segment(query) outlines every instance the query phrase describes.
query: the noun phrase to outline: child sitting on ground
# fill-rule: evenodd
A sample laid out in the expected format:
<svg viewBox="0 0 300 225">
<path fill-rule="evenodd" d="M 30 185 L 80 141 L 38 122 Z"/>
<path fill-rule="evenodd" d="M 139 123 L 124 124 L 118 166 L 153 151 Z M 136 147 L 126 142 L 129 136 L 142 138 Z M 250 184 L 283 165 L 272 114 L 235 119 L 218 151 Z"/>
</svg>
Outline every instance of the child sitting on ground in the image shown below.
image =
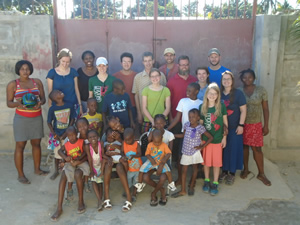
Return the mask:
<svg viewBox="0 0 300 225">
<path fill-rule="evenodd" d="M 142 164 L 141 155 L 141 150 L 140 146 L 137 141 L 134 140 L 134 130 L 131 128 L 126 128 L 124 132 L 124 140 L 123 142 L 121 151 L 126 157 L 128 161 L 129 167 L 127 174 L 128 185 L 130 189 L 133 185 L 132 201 L 134 202 L 136 201 L 137 193 L 137 188 L 133 186 L 138 182 L 138 177 L 140 168 Z"/>
<path fill-rule="evenodd" d="M 67 182 L 72 183 L 76 179 L 79 200 L 77 214 L 85 213 L 86 209 L 83 198 L 83 176 L 89 176 L 89 166 L 87 162 L 87 158 L 85 153 L 83 149 L 84 149 L 84 139 L 78 139 L 76 129 L 72 126 L 67 128 L 66 132 L 68 140 L 62 148 L 57 153 L 64 159 L 65 163 L 59 186 L 58 200 L 58 204 L 56 212 L 52 215 L 51 220 L 56 222 L 62 213 L 62 206 L 65 188 Z"/>
<path fill-rule="evenodd" d="M 54 90 L 49 94 L 49 98 L 55 103 L 49 108 L 48 115 L 47 123 L 50 130 L 48 145 L 48 149 L 53 150 L 54 152 L 55 163 L 54 172 L 50 179 L 53 180 L 59 175 L 58 168 L 59 170 L 59 162 L 61 158 L 58 154 L 58 150 L 62 147 L 63 141 L 66 137 L 66 132 L 65 132 L 68 127 L 73 125 L 76 115 L 73 105 L 68 103 L 64 103 L 64 93 L 58 90 Z"/>
<path fill-rule="evenodd" d="M 106 131 L 106 141 L 104 142 L 105 154 L 113 159 L 113 163 L 122 163 L 127 173 L 128 169 L 128 163 L 123 157 L 122 159 L 121 150 L 121 142 L 114 138 L 113 132 L 112 128 L 109 127 Z"/>
<path fill-rule="evenodd" d="M 167 144 L 170 150 L 172 151 L 173 145 L 173 141 L 175 138 L 173 133 L 163 128 L 166 126 L 166 119 L 164 115 L 162 114 L 156 114 L 154 118 L 154 125 L 151 129 L 148 134 L 148 142 L 151 142 L 153 138 L 152 139 L 153 130 L 157 129 L 161 131 L 163 134 L 163 142 Z M 170 172 L 166 172 L 169 184 L 168 187 L 171 191 L 176 191 L 176 187 L 174 182 L 172 179 L 172 173 Z M 169 167 L 171 168 L 170 161 L 170 160 L 167 162 Z"/>
<path fill-rule="evenodd" d="M 102 114 L 98 113 L 97 112 L 97 102 L 95 98 L 90 98 L 87 100 L 87 104 L 88 112 L 83 115 L 82 117 L 84 117 L 88 120 L 89 124 L 89 130 L 95 130 L 97 131 L 99 136 L 101 136 L 103 122 L 102 124 Z"/>
<path fill-rule="evenodd" d="M 88 139 L 89 143 L 87 146 L 86 151 L 90 168 L 90 176 L 95 194 L 98 200 L 98 204 L 97 207 L 98 211 L 102 211 L 102 205 L 103 189 L 102 185 L 103 181 L 102 177 L 103 177 L 105 165 L 107 162 L 107 157 L 104 153 L 104 150 L 103 143 L 98 140 L 99 138 L 98 134 L 96 130 L 90 130 L 88 133 Z"/>
<path fill-rule="evenodd" d="M 143 177 L 143 173 L 147 173 L 152 170 L 157 170 L 157 175 L 161 175 L 163 173 L 170 172 L 170 169 L 167 163 L 166 163 L 169 159 L 171 155 L 171 151 L 167 145 L 162 141 L 163 139 L 163 135 L 161 131 L 157 129 L 155 129 L 152 133 L 152 140 L 153 141 L 148 144 L 147 149 L 145 155 L 147 157 L 147 161 L 141 166 L 139 174 L 138 182 L 135 186 L 138 190 L 138 191 L 143 189 L 145 185 L 146 184 L 142 183 Z"/>
</svg>

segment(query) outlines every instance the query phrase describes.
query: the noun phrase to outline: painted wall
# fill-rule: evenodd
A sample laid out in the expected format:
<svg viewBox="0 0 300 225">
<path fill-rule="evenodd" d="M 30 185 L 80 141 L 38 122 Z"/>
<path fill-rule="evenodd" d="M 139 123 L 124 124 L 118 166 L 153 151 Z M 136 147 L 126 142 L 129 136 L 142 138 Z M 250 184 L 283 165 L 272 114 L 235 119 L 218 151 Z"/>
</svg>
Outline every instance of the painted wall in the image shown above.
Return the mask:
<svg viewBox="0 0 300 225">
<path fill-rule="evenodd" d="M 1 144 L 0 151 L 7 152 L 13 152 L 15 147 L 12 124 L 13 124 L 13 118 L 16 110 L 6 107 L 6 87 L 9 82 L 18 78 L 14 71 L 15 69 L 15 64 L 18 60 L 25 59 L 31 61 L 34 67 L 34 74 L 30 77 L 38 78 L 43 82 L 45 90 L 47 89 L 45 78 L 49 69 L 53 67 L 53 51 L 54 37 L 53 20 L 51 16 L 25 16 L 9 12 L 5 12 L 0 14 L 0 78 L 0 119 L 0 140 Z M 44 126 L 45 134 L 48 134 L 48 128 L 45 122 L 47 114 L 47 107 L 43 107 Z M 43 149 L 45 149 L 47 138 L 43 138 Z M 27 149 L 29 149 L 31 145 L 27 144 Z"/>
</svg>

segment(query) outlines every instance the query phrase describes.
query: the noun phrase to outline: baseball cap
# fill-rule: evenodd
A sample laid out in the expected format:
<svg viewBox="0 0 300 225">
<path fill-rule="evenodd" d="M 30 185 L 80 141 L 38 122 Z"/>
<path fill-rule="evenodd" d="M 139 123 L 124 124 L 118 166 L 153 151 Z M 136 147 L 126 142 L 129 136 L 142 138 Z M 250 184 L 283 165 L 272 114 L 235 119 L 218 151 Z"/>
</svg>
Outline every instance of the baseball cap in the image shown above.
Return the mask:
<svg viewBox="0 0 300 225">
<path fill-rule="evenodd" d="M 209 50 L 208 55 L 209 56 L 214 53 L 220 55 L 220 51 L 216 48 L 213 48 Z"/>
<path fill-rule="evenodd" d="M 175 54 L 175 50 L 172 48 L 166 48 L 164 51 L 164 55 L 168 53 Z"/>
<path fill-rule="evenodd" d="M 103 65 L 108 65 L 108 62 L 106 58 L 104 57 L 100 57 L 98 58 L 97 58 L 96 62 L 96 66 L 98 66 L 102 64 Z"/>
</svg>

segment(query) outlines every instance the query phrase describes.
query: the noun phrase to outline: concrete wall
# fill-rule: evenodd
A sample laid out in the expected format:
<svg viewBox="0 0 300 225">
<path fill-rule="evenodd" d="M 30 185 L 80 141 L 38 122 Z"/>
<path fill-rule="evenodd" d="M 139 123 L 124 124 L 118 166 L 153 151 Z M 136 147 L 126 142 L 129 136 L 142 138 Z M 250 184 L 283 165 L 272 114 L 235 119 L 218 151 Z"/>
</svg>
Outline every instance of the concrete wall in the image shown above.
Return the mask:
<svg viewBox="0 0 300 225">
<path fill-rule="evenodd" d="M 256 82 L 267 89 L 269 96 L 270 119 L 269 126 L 270 131 L 269 135 L 264 138 L 265 144 L 264 151 L 266 156 L 272 160 L 287 160 L 300 161 L 300 131 L 299 133 L 300 121 L 299 113 L 300 107 L 300 94 L 297 95 L 297 85 L 300 80 L 300 48 L 291 41 L 288 36 L 288 32 L 291 25 L 297 17 L 296 15 L 291 16 L 283 15 L 261 15 L 256 17 L 256 24 L 254 37 L 253 54 L 253 67 L 258 77 Z"/>
<path fill-rule="evenodd" d="M 53 65 L 53 47 L 54 39 L 53 20 L 51 16 L 26 16 L 13 13 L 2 13 L 0 15 L 0 96 L 0 140 L 1 144 L 0 149 L 1 152 L 14 152 L 15 145 L 12 126 L 15 109 L 8 108 L 6 105 L 6 87 L 9 81 L 17 79 L 19 77 L 14 73 L 15 63 L 19 60 L 26 59 L 32 62 L 34 67 L 34 74 L 30 77 L 39 78 L 43 83 L 47 95 L 46 76 L 48 71 Z M 44 129 L 48 134 L 48 128 L 45 122 L 47 111 L 46 113 L 47 107 L 43 107 Z M 47 138 L 43 138 L 43 149 L 45 149 Z M 30 149 L 30 145 L 28 144 L 26 149 Z"/>
</svg>

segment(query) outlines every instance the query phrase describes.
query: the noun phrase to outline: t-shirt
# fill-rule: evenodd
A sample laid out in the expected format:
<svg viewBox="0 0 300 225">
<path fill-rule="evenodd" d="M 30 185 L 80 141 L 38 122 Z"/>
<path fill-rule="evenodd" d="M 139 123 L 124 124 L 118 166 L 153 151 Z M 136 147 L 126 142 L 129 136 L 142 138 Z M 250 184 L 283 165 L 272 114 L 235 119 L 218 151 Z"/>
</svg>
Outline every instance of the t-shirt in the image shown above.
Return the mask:
<svg viewBox="0 0 300 225">
<path fill-rule="evenodd" d="M 112 75 L 115 77 L 123 81 L 125 85 L 125 90 L 127 94 L 128 92 L 131 102 L 132 106 L 135 107 L 135 103 L 134 94 L 132 92 L 133 82 L 134 78 L 137 73 L 134 71 L 132 71 L 129 75 L 125 75 L 120 71 Z"/>
<path fill-rule="evenodd" d="M 174 134 L 171 132 L 165 129 L 164 132 L 163 136 L 163 140 L 162 141 L 168 145 L 169 145 L 169 142 L 173 141 L 175 138 Z M 152 128 L 151 129 L 147 134 L 148 137 L 150 133 L 150 132 L 155 129 Z"/>
<path fill-rule="evenodd" d="M 120 145 L 121 146 L 122 145 L 119 141 L 115 140 L 115 141 L 110 143 L 110 142 L 105 141 L 104 143 L 104 147 L 106 147 L 108 145 Z M 121 150 L 115 147 L 111 146 L 110 146 L 108 150 L 113 152 L 120 153 L 121 153 Z"/>
<path fill-rule="evenodd" d="M 117 95 L 112 92 L 113 93 L 110 93 L 104 97 L 102 112 L 106 112 L 105 113 L 109 112 L 109 115 L 111 115 L 119 118 L 120 122 L 124 127 L 125 128 L 130 127 L 129 110 L 130 109 L 131 111 L 132 107 L 131 102 L 128 94 L 126 92 L 122 95 Z"/>
<path fill-rule="evenodd" d="M 161 161 L 164 157 L 167 154 L 171 154 L 171 150 L 169 149 L 168 145 L 163 142 L 162 143 L 161 145 L 157 147 L 157 146 L 154 145 L 153 142 L 150 142 L 147 147 L 147 149 L 145 153 L 146 156 L 149 155 L 154 159 L 157 165 L 159 165 Z"/>
<path fill-rule="evenodd" d="M 162 65 L 159 69 L 160 71 L 164 73 L 167 79 L 168 80 L 173 77 L 177 74 L 179 69 L 179 65 L 178 64 L 174 64 L 174 66 L 170 69 L 167 68 L 167 64 Z"/>
<path fill-rule="evenodd" d="M 226 115 L 227 115 L 226 107 L 223 102 L 222 104 L 221 102 L 221 112 L 219 116 L 217 118 L 214 114 L 215 110 L 215 107 L 208 108 L 208 111 L 206 116 L 202 115 L 203 114 L 200 115 L 200 119 L 204 121 L 204 126 L 207 131 L 213 136 L 213 141 L 210 143 L 218 144 L 216 143 L 221 143 L 223 136 L 223 116 Z M 206 141 L 209 139 L 204 135 L 203 136 L 203 140 Z M 201 110 L 202 105 L 201 104 L 199 109 L 201 113 Z"/>
<path fill-rule="evenodd" d="M 208 86 L 208 85 L 207 83 L 205 87 L 201 89 L 201 87 L 197 95 L 197 98 L 201 100 L 202 102 L 207 88 Z"/>
<path fill-rule="evenodd" d="M 63 76 L 56 73 L 55 69 L 51 69 L 48 73 L 48 74 L 46 78 L 49 79 L 53 80 L 53 86 L 52 90 L 59 90 L 63 92 L 64 94 L 64 102 L 70 103 L 73 104 L 73 105 L 78 103 L 77 98 L 75 91 L 75 87 L 74 78 L 79 76 L 77 72 L 74 68 L 70 68 L 70 73 L 67 75 L 65 75 Z M 51 103 L 54 104 L 54 102 Z"/>
<path fill-rule="evenodd" d="M 85 117 L 88 120 L 89 124 L 89 129 L 91 130 L 95 130 L 97 126 L 98 123 L 103 121 L 102 116 L 102 114 L 98 113 L 92 116 L 88 114 L 90 113 L 86 113 L 81 117 Z M 101 134 L 101 127 L 97 130 L 99 135 Z"/>
<path fill-rule="evenodd" d="M 223 93 L 222 92 L 221 99 L 227 108 L 228 124 L 228 129 L 236 129 L 239 123 L 241 111 L 240 113 L 240 107 L 244 105 L 246 105 L 246 101 L 245 97 L 241 91 L 236 89 L 235 89 L 233 94 L 234 96 L 233 102 L 230 105 L 230 94 L 226 95 Z"/>
<path fill-rule="evenodd" d="M 222 73 L 226 71 L 231 71 L 223 66 L 222 66 L 217 70 L 213 70 L 209 67 L 208 66 L 209 72 L 209 77 L 210 83 L 214 82 L 218 84 L 218 85 L 220 89 L 221 85 Z"/>
<path fill-rule="evenodd" d="M 197 149 L 194 148 L 198 146 L 201 144 L 201 135 L 206 132 L 206 130 L 203 125 L 199 124 L 197 127 L 193 128 L 190 126 L 190 122 L 186 122 L 183 127 L 185 131 L 185 133 L 183 141 L 182 154 L 187 155 L 193 155 L 196 151 L 200 151 Z"/>
<path fill-rule="evenodd" d="M 74 160 L 82 155 L 83 151 L 83 146 L 84 140 L 82 139 L 77 139 L 77 141 L 73 144 L 68 141 L 69 142 L 66 142 L 64 146 L 65 146 L 67 156 L 69 156 L 73 158 L 71 159 L 75 159 Z"/>
<path fill-rule="evenodd" d="M 94 75 L 90 76 L 86 75 L 83 71 L 82 68 L 79 68 L 77 71 L 79 75 L 78 80 L 78 84 L 80 95 L 82 101 L 87 101 L 89 96 L 89 88 L 88 83 L 89 85 L 89 80 L 90 78 L 95 76 L 99 73 L 97 69 L 96 72 Z"/>
<path fill-rule="evenodd" d="M 75 120 L 76 116 L 75 109 L 74 110 L 74 105 L 73 105 L 69 103 L 64 103 L 64 105 L 60 106 L 58 106 L 54 103 L 49 109 L 48 114 L 47 123 L 51 123 L 53 127 L 54 132 L 58 135 L 60 136 L 64 134 L 65 130 L 69 127 L 70 120 L 74 118 Z"/>
<path fill-rule="evenodd" d="M 135 155 L 137 154 L 138 142 L 136 141 L 131 145 L 129 145 L 124 142 L 123 143 L 123 148 L 125 156 L 128 158 L 133 155 Z M 132 158 L 132 160 L 128 160 L 129 167 L 129 171 L 132 172 L 138 172 L 142 164 L 142 162 L 141 157 L 137 158 Z"/>
<path fill-rule="evenodd" d="M 93 77 L 89 79 L 89 91 L 93 91 L 93 95 L 97 102 L 97 112 L 100 113 L 102 112 L 102 108 L 103 100 L 104 96 L 112 92 L 113 88 L 112 84 L 113 82 L 116 78 L 112 76 L 108 75 L 107 79 L 103 82 L 99 80 L 98 76 Z"/>
<path fill-rule="evenodd" d="M 197 82 L 197 78 L 191 75 L 190 74 L 186 80 L 182 78 L 177 74 L 175 76 L 168 80 L 167 86 L 169 89 L 171 93 L 171 112 L 173 117 L 175 117 L 177 112 L 176 110 L 179 100 L 186 97 L 186 92 L 187 88 L 190 83 Z"/>
<path fill-rule="evenodd" d="M 203 101 L 198 99 L 194 100 L 193 100 L 189 98 L 182 98 L 179 102 L 177 106 L 176 110 L 182 113 L 182 119 L 181 121 L 183 125 L 187 122 L 189 121 L 188 114 L 189 111 L 194 108 L 199 109 L 200 103 L 201 105 Z M 183 132 L 184 129 L 183 126 L 181 131 Z"/>
<path fill-rule="evenodd" d="M 256 86 L 253 93 L 249 98 L 242 88 L 241 91 L 243 92 L 246 99 L 247 105 L 247 114 L 246 118 L 245 123 L 250 124 L 258 123 L 261 122 L 263 110 L 262 112 L 262 101 L 268 101 L 268 96 L 267 92 L 265 88 L 261 86 Z"/>
<path fill-rule="evenodd" d="M 162 114 L 165 110 L 165 102 L 166 98 L 170 96 L 170 90 L 166 87 L 162 87 L 164 88 L 159 91 L 155 91 L 151 90 L 149 87 L 145 87 L 142 92 L 142 96 L 146 96 L 147 98 L 147 105 L 146 107 L 151 116 L 153 117 L 158 114 Z M 148 122 L 149 122 L 149 119 L 145 116 L 144 115 L 144 120 Z"/>
</svg>

